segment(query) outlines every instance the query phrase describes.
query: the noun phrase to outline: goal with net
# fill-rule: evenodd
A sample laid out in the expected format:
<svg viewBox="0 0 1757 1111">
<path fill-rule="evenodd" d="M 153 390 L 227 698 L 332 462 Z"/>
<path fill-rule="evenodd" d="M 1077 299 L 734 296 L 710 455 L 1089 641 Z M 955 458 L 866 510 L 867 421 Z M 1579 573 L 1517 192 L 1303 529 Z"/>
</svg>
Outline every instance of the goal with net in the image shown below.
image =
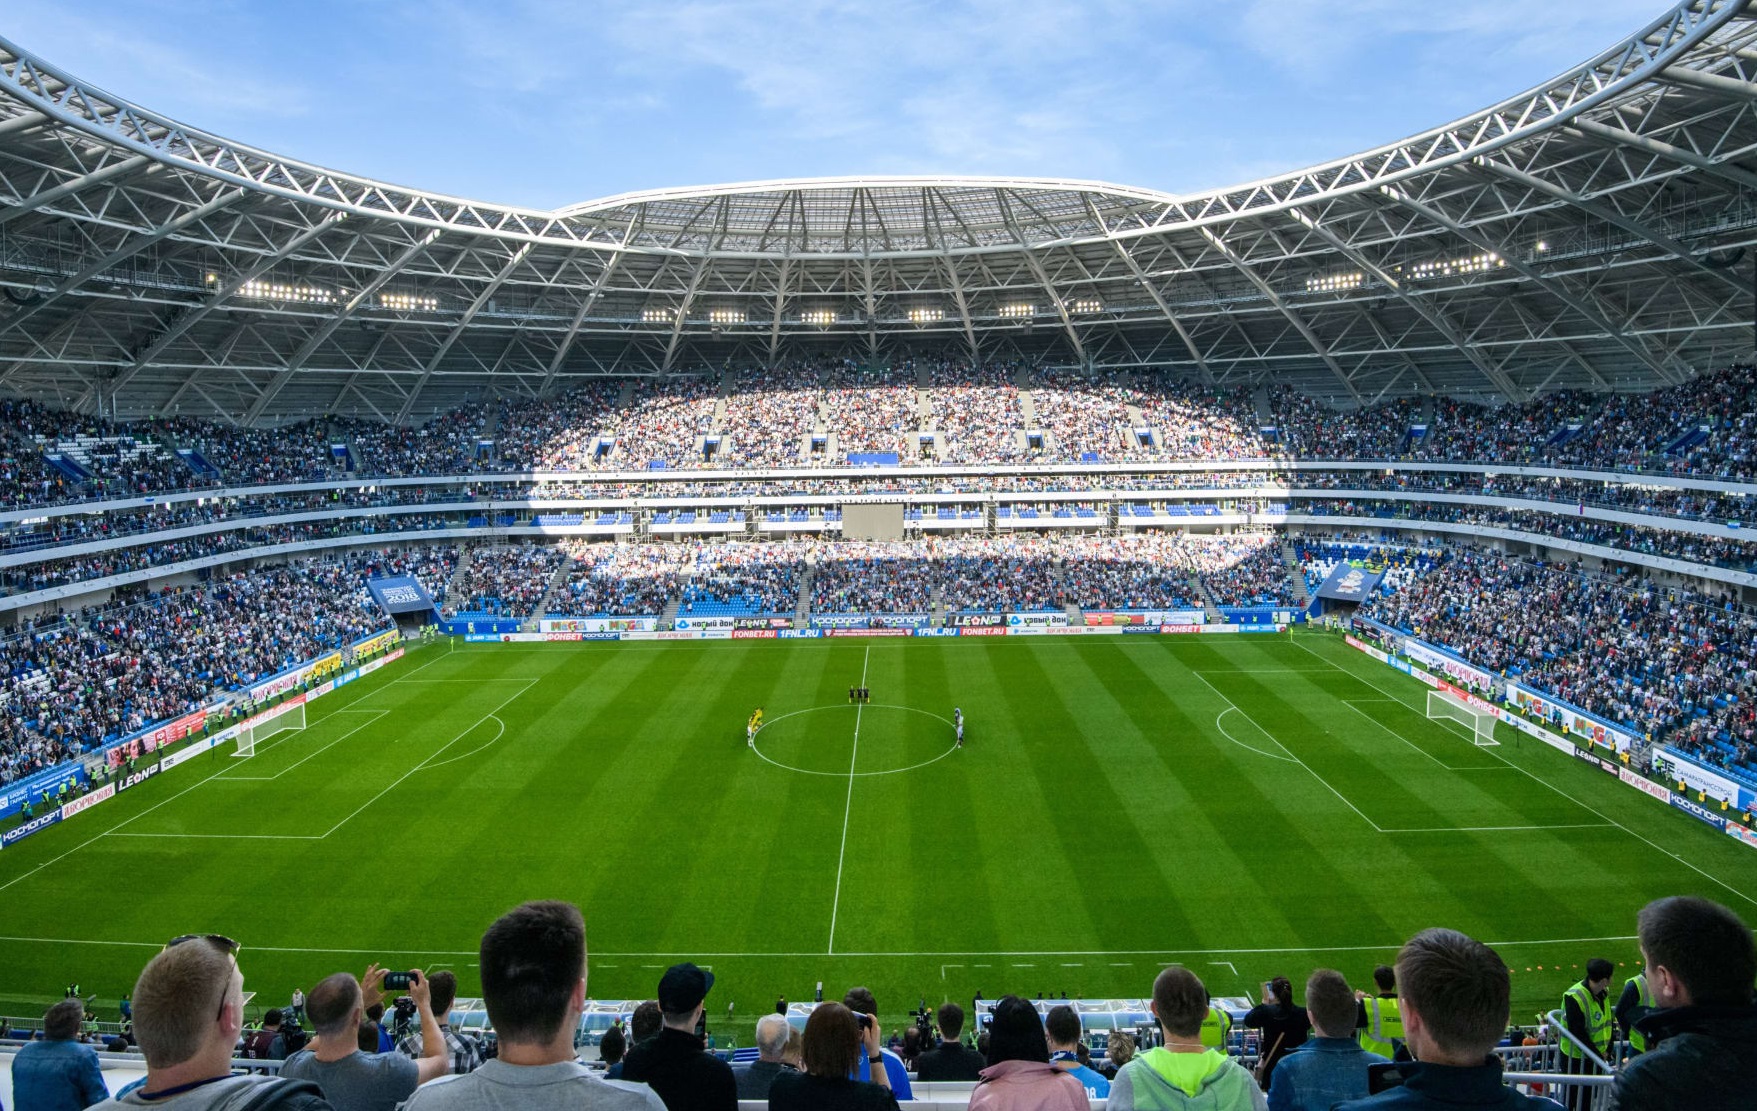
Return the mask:
<svg viewBox="0 0 1757 1111">
<path fill-rule="evenodd" d="M 254 755 L 256 744 L 276 733 L 293 730 L 303 730 L 306 726 L 306 708 L 302 699 L 297 702 L 282 705 L 246 721 L 237 736 L 234 757 L 246 757 Z"/>
<path fill-rule="evenodd" d="M 1441 690 L 1430 690 L 1427 697 L 1426 717 L 1432 720 L 1452 720 L 1460 723 L 1470 730 L 1475 745 L 1482 746 L 1494 746 L 1500 744 L 1494 737 L 1494 727 L 1498 716 L 1493 710 L 1476 707 L 1449 692 Z"/>
</svg>

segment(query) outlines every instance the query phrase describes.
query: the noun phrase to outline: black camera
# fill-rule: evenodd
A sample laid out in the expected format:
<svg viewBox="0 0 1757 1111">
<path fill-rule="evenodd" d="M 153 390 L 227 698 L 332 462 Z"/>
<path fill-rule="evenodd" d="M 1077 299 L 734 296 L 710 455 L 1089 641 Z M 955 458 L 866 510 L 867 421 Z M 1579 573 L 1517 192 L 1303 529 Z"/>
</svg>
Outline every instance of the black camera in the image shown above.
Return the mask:
<svg viewBox="0 0 1757 1111">
<path fill-rule="evenodd" d="M 418 974 L 412 970 L 406 972 L 387 972 L 384 977 L 383 985 L 384 989 L 392 991 L 406 991 L 418 980 Z"/>
</svg>

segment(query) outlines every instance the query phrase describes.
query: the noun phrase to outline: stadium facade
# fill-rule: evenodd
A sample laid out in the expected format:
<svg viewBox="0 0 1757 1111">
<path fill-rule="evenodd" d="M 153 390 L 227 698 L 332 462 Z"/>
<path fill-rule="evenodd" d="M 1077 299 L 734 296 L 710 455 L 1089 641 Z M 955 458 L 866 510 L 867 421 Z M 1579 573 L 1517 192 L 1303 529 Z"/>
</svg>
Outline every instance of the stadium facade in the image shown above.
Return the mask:
<svg viewBox="0 0 1757 1111">
<path fill-rule="evenodd" d="M 540 212 L 439 196 L 301 163 L 213 135 L 107 93 L 0 40 L 0 391 L 121 420 L 183 414 L 263 426 L 329 412 L 406 424 L 482 399 L 548 397 L 595 377 L 687 375 L 819 356 L 882 365 L 913 357 L 1154 371 L 1217 385 L 1287 383 L 1346 407 L 1411 393 L 1523 401 L 1553 389 L 1651 390 L 1748 356 L 1752 349 L 1751 245 L 1757 230 L 1757 174 L 1740 164 L 1757 141 L 1757 28 L 1741 0 L 1692 0 L 1555 80 L 1408 140 L 1277 178 L 1193 196 L 1079 181 L 942 178 L 823 179 L 657 190 Z"/>
</svg>

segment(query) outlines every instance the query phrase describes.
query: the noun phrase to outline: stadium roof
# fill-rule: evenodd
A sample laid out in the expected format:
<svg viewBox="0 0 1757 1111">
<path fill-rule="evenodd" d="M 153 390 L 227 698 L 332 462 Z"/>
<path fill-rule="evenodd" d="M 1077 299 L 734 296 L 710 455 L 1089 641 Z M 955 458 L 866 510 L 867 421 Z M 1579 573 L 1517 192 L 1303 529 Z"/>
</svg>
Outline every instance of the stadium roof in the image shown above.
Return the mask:
<svg viewBox="0 0 1757 1111">
<path fill-rule="evenodd" d="M 1155 369 L 1220 383 L 1289 382 L 1349 404 L 1413 391 L 1522 398 L 1565 387 L 1640 389 L 1752 356 L 1753 291 L 1747 253 L 1757 228 L 1757 172 L 1742 165 L 1757 141 L 1757 28 L 1740 0 L 1692 0 L 1557 79 L 1423 135 L 1296 173 L 1203 194 L 1177 195 L 1094 182 L 941 177 L 794 180 L 640 192 L 545 212 L 445 197 L 315 167 L 211 135 L 99 90 L 0 39 L 0 390 L 125 417 L 185 412 L 263 424 L 326 411 L 409 421 L 481 396 L 553 393 L 593 376 L 750 368 L 813 355 L 875 363 L 946 354 L 1062 366 Z"/>
</svg>

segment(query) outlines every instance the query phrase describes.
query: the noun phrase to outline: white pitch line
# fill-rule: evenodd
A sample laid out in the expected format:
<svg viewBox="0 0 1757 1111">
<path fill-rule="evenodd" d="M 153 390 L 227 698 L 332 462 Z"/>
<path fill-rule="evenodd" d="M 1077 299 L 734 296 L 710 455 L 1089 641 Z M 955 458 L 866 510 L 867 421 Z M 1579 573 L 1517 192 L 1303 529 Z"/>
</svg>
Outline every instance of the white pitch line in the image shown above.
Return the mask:
<svg viewBox="0 0 1757 1111">
<path fill-rule="evenodd" d="M 520 697 L 539 681 L 536 677 L 527 681 L 520 691 L 514 693 L 421 762 L 404 773 L 347 816 L 343 818 L 322 835 L 326 838 L 334 833 L 412 775 L 428 766 L 434 759 L 475 730 L 479 726 L 490 719 L 499 720 L 497 714 L 513 701 Z"/>
<path fill-rule="evenodd" d="M 1508 760 L 1492 749 L 1484 749 L 1492 756 L 1559 795 L 1656 850 L 1670 857 L 1699 875 L 1753 905 L 1757 905 L 1757 898 L 1730 885 L 1685 859 L 1677 853 L 1636 832 L 1597 809 L 1563 791 L 1526 769 Z M 1292 642 L 1312 656 L 1329 664 L 1335 670 L 1354 678 L 1407 705 L 1414 706 L 1379 684 L 1318 654 L 1295 638 Z"/>
<path fill-rule="evenodd" d="M 1276 743 L 1292 757 L 1294 761 L 1360 817 L 1377 832 L 1384 832 L 1382 828 L 1346 797 L 1277 739 Z M 1268 737 L 1274 740 L 1274 735 L 1264 728 L 1234 703 L 1231 699 L 1195 670 L 1191 669 L 1191 674 L 1212 690 Z"/>
<path fill-rule="evenodd" d="M 851 815 L 852 794 L 856 779 L 856 766 L 861 716 L 864 704 L 857 704 L 856 722 L 854 729 L 850 768 L 848 774 L 848 789 L 845 804 L 845 811 L 829 934 L 828 955 L 834 955 L 834 939 L 839 907 L 839 896 L 845 858 L 846 844 Z M 860 687 L 866 688 L 868 667 L 870 660 L 870 645 L 863 656 L 863 666 Z"/>
<path fill-rule="evenodd" d="M 1385 829 L 1381 832 L 1388 834 L 1483 832 L 1497 832 L 1613 828 L 1608 822 L 1544 825 L 1522 825 L 1467 827 L 1442 827 Z"/>
<path fill-rule="evenodd" d="M 1221 723 L 1225 715 L 1229 713 L 1238 712 L 1236 706 L 1230 706 L 1216 715 L 1215 723 L 1217 731 L 1238 746 L 1269 758 L 1284 762 L 1298 762 L 1290 755 L 1278 754 L 1259 749 L 1233 737 Z"/>
<path fill-rule="evenodd" d="M 1481 770 L 1499 770 L 1497 766 L 1490 765 L 1468 766 L 1455 766 L 1428 752 L 1396 730 L 1387 725 L 1356 705 L 1354 700 L 1343 698 L 1336 701 L 1361 715 L 1378 728 L 1449 771 L 1458 772 Z M 1372 700 L 1358 700 L 1371 704 L 1383 704 L 1389 702 L 1397 702 L 1407 708 L 1408 704 L 1392 699 L 1374 699 Z"/>
<path fill-rule="evenodd" d="M 310 753 L 273 775 L 261 776 L 222 775 L 216 778 L 220 781 L 271 781 L 276 779 L 326 751 L 330 748 L 370 725 L 392 711 L 386 710 L 367 710 L 343 709 L 326 716 L 323 720 L 341 713 L 370 714 L 370 718 Z"/>
</svg>

